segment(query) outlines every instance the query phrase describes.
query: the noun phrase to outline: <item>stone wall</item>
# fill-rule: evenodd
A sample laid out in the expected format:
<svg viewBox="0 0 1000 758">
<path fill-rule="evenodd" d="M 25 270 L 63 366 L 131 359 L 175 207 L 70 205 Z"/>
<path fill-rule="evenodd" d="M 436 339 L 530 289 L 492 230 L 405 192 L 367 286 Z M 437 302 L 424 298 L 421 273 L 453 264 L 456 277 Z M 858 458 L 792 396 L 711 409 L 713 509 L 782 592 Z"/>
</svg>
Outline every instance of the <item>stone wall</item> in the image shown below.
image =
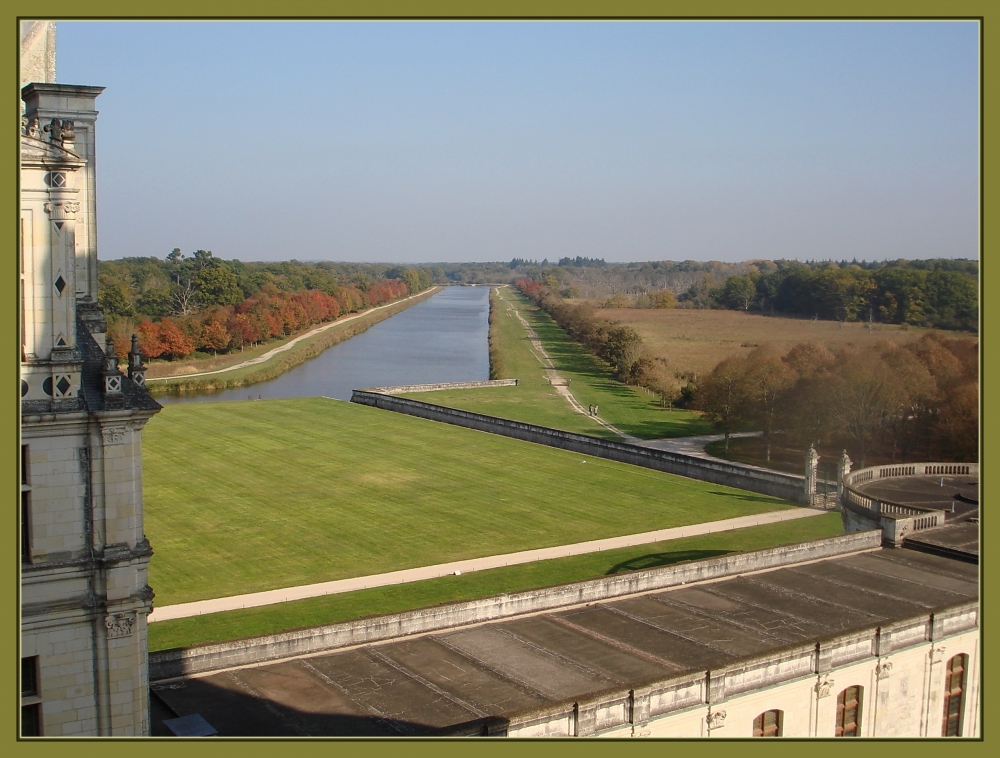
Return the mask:
<svg viewBox="0 0 1000 758">
<path fill-rule="evenodd" d="M 150 679 L 157 680 L 252 664 L 504 618 L 704 581 L 879 548 L 882 537 L 877 530 L 715 558 L 518 593 L 511 593 L 472 601 L 449 603 L 423 609 L 312 628 L 221 643 L 194 646 L 149 653 Z"/>
<path fill-rule="evenodd" d="M 807 504 L 803 477 L 739 464 L 701 458 L 643 447 L 628 442 L 608 440 L 441 406 L 366 390 L 354 390 L 352 402 L 496 434 L 688 477 Z"/>
</svg>

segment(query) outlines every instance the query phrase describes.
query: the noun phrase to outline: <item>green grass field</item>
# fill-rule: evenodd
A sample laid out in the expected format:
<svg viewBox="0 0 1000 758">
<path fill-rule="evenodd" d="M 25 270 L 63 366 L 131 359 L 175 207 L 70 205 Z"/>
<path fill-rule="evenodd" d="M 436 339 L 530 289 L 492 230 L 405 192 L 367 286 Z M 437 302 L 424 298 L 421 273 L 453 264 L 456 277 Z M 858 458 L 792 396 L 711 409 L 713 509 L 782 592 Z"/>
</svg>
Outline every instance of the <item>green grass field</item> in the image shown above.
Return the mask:
<svg viewBox="0 0 1000 758">
<path fill-rule="evenodd" d="M 614 379 L 610 370 L 566 334 L 547 314 L 511 288 L 500 288 L 500 312 L 491 332 L 501 351 L 505 375 L 519 380 L 519 386 L 470 390 L 452 390 L 406 395 L 415 399 L 514 420 L 605 438 L 616 438 L 614 434 L 587 416 L 577 412 L 546 381 L 544 368 L 535 354 L 523 326 L 507 308 L 515 307 L 535 331 L 560 375 L 571 382 L 570 389 L 582 406 L 599 405 L 601 417 L 623 432 L 644 439 L 684 436 L 711 433 L 711 425 L 694 412 L 661 408 L 658 398 L 641 388 L 628 386 Z"/>
<path fill-rule="evenodd" d="M 338 622 L 372 615 L 398 612 L 442 603 L 466 600 L 668 565 L 682 561 L 708 558 L 736 551 L 744 551 L 833 536 L 843 532 L 839 514 L 831 513 L 804 519 L 676 540 L 464 574 L 400 585 L 370 589 L 256 608 L 153 623 L 149 628 L 149 644 L 151 651 L 234 639 Z"/>
<path fill-rule="evenodd" d="M 770 497 L 343 402 L 317 399 L 182 404 L 167 407 L 150 421 L 144 433 L 145 530 L 155 549 L 149 576 L 160 605 L 219 597 L 685 525 L 792 507 L 789 503 Z"/>
</svg>

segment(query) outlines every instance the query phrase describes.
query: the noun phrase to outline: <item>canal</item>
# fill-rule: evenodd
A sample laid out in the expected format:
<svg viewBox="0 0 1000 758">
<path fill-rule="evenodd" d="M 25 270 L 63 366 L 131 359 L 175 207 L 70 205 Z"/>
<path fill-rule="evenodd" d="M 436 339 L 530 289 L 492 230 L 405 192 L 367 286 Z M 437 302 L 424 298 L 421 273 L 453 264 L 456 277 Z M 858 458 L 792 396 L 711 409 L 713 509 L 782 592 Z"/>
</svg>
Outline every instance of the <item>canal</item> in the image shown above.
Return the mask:
<svg viewBox="0 0 1000 758">
<path fill-rule="evenodd" d="M 392 317 L 376 324 L 363 333 L 328 349 L 318 356 L 270 381 L 235 389 L 155 397 L 162 404 L 191 402 L 323 396 L 349 400 L 353 389 L 394 385 L 485 380 L 489 378 L 488 335 L 489 287 L 452 286 Z"/>
</svg>

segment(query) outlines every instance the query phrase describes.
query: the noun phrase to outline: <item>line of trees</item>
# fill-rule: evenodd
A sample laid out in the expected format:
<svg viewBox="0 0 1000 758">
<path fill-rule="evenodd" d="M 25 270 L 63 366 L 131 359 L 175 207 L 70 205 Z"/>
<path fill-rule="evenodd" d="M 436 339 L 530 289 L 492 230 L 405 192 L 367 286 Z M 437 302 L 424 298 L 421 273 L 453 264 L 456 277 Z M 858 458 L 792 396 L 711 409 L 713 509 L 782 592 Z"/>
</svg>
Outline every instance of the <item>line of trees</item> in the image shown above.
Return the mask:
<svg viewBox="0 0 1000 758">
<path fill-rule="evenodd" d="M 118 352 L 127 351 L 131 333 L 139 333 L 146 357 L 183 358 L 198 350 L 214 354 L 250 347 L 270 339 L 282 337 L 312 325 L 336 319 L 341 315 L 364 310 L 428 288 L 432 277 L 424 270 L 398 267 L 361 267 L 350 264 L 251 264 L 215 259 L 209 251 L 197 250 L 189 260 L 176 248 L 164 262 L 156 258 L 134 258 L 100 263 L 100 303 L 105 312 Z"/>
<path fill-rule="evenodd" d="M 593 306 L 587 303 L 573 305 L 567 302 L 549 287 L 533 279 L 525 277 L 517 280 L 515 284 L 519 291 L 534 302 L 573 338 L 594 354 L 608 363 L 620 381 L 645 387 L 657 394 L 667 403 L 672 403 L 681 396 L 683 379 L 670 370 L 664 359 L 652 355 L 647 351 L 639 334 L 631 326 L 595 317 Z"/>
<path fill-rule="evenodd" d="M 978 330 L 978 263 L 974 261 L 939 259 L 927 261 L 899 261 L 862 265 L 855 262 L 807 264 L 792 261 L 756 262 L 746 272 L 729 276 L 721 281 L 705 275 L 677 298 L 681 307 L 721 308 L 797 315 L 828 320 L 877 322 L 974 331 Z"/>
<path fill-rule="evenodd" d="M 945 339 L 936 334 L 928 334 L 905 347 L 886 342 L 865 349 L 845 348 L 832 352 L 818 343 L 800 343 L 783 355 L 772 345 L 764 344 L 745 356 L 727 358 L 699 381 L 694 406 L 702 410 L 726 436 L 726 448 L 731 432 L 762 429 L 768 461 L 774 436 L 780 432 L 787 441 L 803 448 L 811 444 L 844 446 L 862 465 L 874 453 L 893 461 L 919 458 L 972 461 L 978 457 L 978 343 L 967 339 Z"/>
</svg>

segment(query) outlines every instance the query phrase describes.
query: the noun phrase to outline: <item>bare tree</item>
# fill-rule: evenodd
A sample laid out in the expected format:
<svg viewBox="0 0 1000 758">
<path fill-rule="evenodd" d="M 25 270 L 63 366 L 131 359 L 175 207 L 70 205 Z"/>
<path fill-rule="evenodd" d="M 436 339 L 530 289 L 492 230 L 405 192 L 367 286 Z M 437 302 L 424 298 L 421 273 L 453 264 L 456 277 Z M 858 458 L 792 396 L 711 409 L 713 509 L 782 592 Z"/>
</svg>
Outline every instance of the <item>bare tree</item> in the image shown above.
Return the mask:
<svg viewBox="0 0 1000 758">
<path fill-rule="evenodd" d="M 179 276 L 177 282 L 174 288 L 173 295 L 174 310 L 177 315 L 185 316 L 189 315 L 198 310 L 198 292 L 194 285 L 193 278 L 189 276 L 186 281 Z"/>
</svg>

